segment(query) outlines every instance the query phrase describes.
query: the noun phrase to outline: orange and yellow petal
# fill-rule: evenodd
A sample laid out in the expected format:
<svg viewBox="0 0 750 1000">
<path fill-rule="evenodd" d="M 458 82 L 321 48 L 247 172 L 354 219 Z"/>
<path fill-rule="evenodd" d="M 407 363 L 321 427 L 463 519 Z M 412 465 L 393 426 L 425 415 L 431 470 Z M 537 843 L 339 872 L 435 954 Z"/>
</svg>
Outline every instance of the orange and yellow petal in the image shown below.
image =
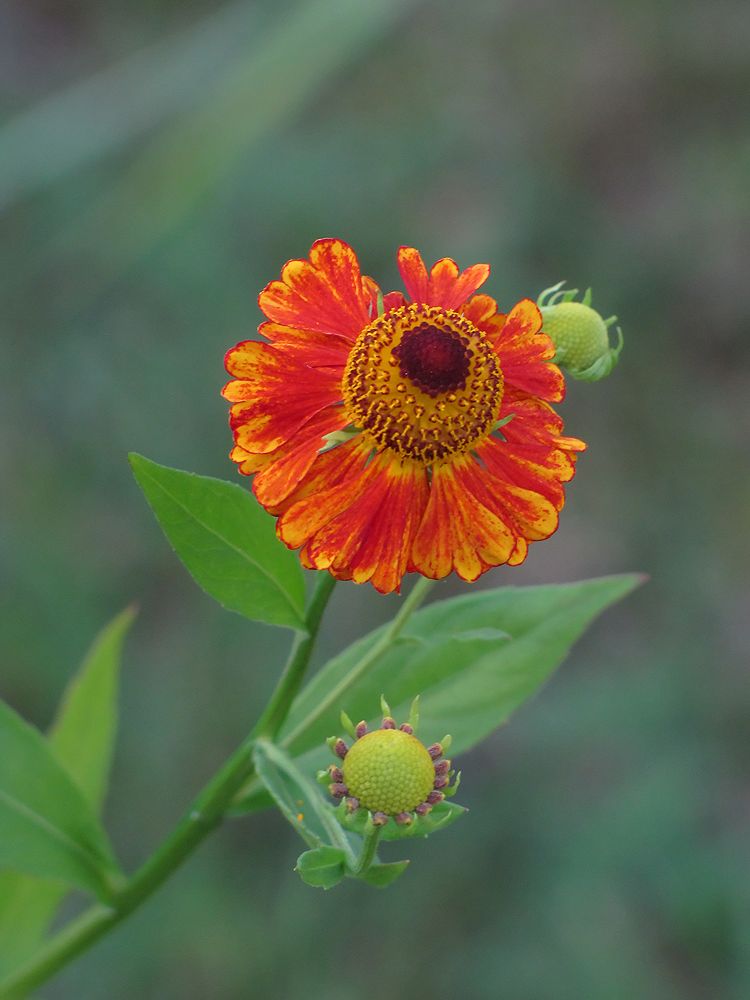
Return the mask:
<svg viewBox="0 0 750 1000">
<path fill-rule="evenodd" d="M 564 503 L 564 483 L 572 479 L 575 469 L 575 452 L 585 449 L 584 443 L 573 438 L 561 438 L 562 421 L 550 406 L 543 401 L 512 392 L 503 401 L 503 416 L 511 416 L 511 421 L 502 427 L 503 441 L 491 436 L 475 449 L 483 464 L 497 477 L 516 486 L 535 491 L 550 501 L 559 511 Z"/>
<path fill-rule="evenodd" d="M 559 368 L 549 361 L 554 357 L 555 350 L 551 340 L 542 331 L 542 316 L 536 304 L 531 299 L 525 299 L 514 306 L 501 328 L 490 336 L 498 356 L 507 384 L 532 395 L 551 401 L 563 400 L 565 389 L 564 378 Z"/>
<path fill-rule="evenodd" d="M 422 464 L 387 451 L 375 456 L 363 474 L 361 488 L 350 504 L 318 530 L 307 544 L 307 558 L 317 569 L 329 569 L 333 575 L 360 583 L 370 581 L 382 594 L 398 590 L 408 564 L 410 549 L 427 503 L 428 495 L 427 471 Z"/>
<path fill-rule="evenodd" d="M 428 275 L 424 262 L 418 250 L 410 247 L 401 247 L 398 252 L 398 266 L 409 298 L 413 301 L 450 310 L 458 310 L 465 302 L 489 278 L 490 268 L 485 264 L 475 264 L 461 272 L 452 258 L 443 258 L 435 263 Z"/>
<path fill-rule="evenodd" d="M 360 436 L 346 443 L 319 455 L 297 488 L 283 503 L 277 525 L 277 534 L 287 546 L 294 549 L 306 546 L 320 529 L 354 501 L 367 483 L 367 477 L 363 475 L 371 449 Z"/>
<path fill-rule="evenodd" d="M 335 369 L 314 369 L 302 364 L 268 344 L 247 340 L 229 351 L 226 358 L 227 371 L 240 377 L 223 388 L 223 396 L 234 403 L 230 411 L 230 422 L 237 445 L 254 454 L 274 451 L 291 438 L 311 417 L 324 408 L 341 400 L 341 373 Z"/>
<path fill-rule="evenodd" d="M 311 367 L 344 367 L 352 344 L 347 338 L 339 335 L 299 329 L 268 321 L 259 326 L 258 332 L 272 342 L 275 349 L 282 353 L 288 353 L 296 360 Z"/>
<path fill-rule="evenodd" d="M 339 239 L 321 239 L 314 243 L 306 260 L 293 260 L 284 265 L 280 280 L 270 282 L 261 293 L 258 300 L 260 308 L 270 320 L 283 325 L 317 332 L 338 334 L 353 340 L 370 320 L 371 286 L 362 275 L 356 255 L 349 245 Z"/>
<path fill-rule="evenodd" d="M 252 489 L 259 502 L 267 509 L 273 512 L 296 490 L 310 469 L 325 443 L 325 436 L 343 428 L 347 422 L 342 406 L 331 406 L 319 412 L 300 428 L 291 440 L 272 453 L 262 456 L 267 460 L 264 465 L 258 466 Z"/>
<path fill-rule="evenodd" d="M 460 459 L 434 467 L 428 504 L 412 546 L 411 565 L 414 570 L 432 579 L 440 579 L 455 571 L 464 580 L 473 581 L 491 567 L 505 563 L 514 551 L 516 541 L 515 536 L 506 524 L 474 495 L 463 487 L 457 475 L 460 466 L 474 459 L 463 455 Z"/>
</svg>

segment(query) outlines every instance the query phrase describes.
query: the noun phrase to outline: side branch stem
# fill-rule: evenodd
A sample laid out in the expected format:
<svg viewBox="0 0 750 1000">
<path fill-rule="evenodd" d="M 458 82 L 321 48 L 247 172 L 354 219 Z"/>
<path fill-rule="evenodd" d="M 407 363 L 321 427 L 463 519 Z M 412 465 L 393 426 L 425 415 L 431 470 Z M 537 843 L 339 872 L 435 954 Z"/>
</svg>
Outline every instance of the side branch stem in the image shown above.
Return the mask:
<svg viewBox="0 0 750 1000">
<path fill-rule="evenodd" d="M 266 709 L 253 730 L 204 787 L 172 832 L 153 854 L 114 897 L 110 905 L 94 905 L 43 945 L 31 960 L 0 983 L 0 999 L 7 1000 L 24 997 L 115 926 L 153 894 L 213 830 L 220 825 L 235 795 L 254 773 L 252 751 L 256 739 L 261 736 L 272 738 L 278 731 L 298 690 L 310 658 L 323 614 L 336 581 L 328 574 L 321 572 L 306 615 L 306 632 L 298 634 L 286 666 Z"/>
</svg>

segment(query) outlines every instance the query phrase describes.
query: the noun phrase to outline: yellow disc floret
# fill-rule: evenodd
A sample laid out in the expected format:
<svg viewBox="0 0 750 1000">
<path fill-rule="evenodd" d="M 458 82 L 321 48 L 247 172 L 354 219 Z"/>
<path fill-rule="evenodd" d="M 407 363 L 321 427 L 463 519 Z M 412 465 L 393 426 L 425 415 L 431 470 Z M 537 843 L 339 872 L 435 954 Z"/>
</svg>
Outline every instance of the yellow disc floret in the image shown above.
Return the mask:
<svg viewBox="0 0 750 1000">
<path fill-rule="evenodd" d="M 343 776 L 350 794 L 356 797 L 364 808 L 390 816 L 412 811 L 427 798 L 433 788 L 436 773 L 433 760 L 425 747 L 415 736 L 397 729 L 381 729 L 369 733 L 357 740 L 347 753 L 343 763 Z"/>
<path fill-rule="evenodd" d="M 464 316 L 452 310 L 412 303 L 375 318 L 359 335 L 351 351 L 342 379 L 342 393 L 347 420 L 378 448 L 390 448 L 402 456 L 429 464 L 455 454 L 467 453 L 490 433 L 499 413 L 503 392 L 503 378 L 497 355 L 489 339 Z"/>
</svg>

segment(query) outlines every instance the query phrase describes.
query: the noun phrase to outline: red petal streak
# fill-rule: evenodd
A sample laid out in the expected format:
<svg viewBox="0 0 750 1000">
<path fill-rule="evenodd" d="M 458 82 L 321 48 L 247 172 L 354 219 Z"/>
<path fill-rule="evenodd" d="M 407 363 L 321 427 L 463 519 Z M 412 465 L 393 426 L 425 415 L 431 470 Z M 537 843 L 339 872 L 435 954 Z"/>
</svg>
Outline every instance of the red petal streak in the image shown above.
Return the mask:
<svg viewBox="0 0 750 1000">
<path fill-rule="evenodd" d="M 428 277 L 422 257 L 415 248 L 401 247 L 398 252 L 398 266 L 408 294 L 413 301 L 455 310 L 460 308 L 464 303 L 488 278 L 490 271 L 489 264 L 476 264 L 459 273 L 458 265 L 450 258 L 443 258 L 435 263 Z"/>
<path fill-rule="evenodd" d="M 427 475 L 421 463 L 401 459 L 393 453 L 384 452 L 375 457 L 363 474 L 366 484 L 351 504 L 323 527 L 308 544 L 308 558 L 320 569 L 328 568 L 335 576 L 361 583 L 370 580 L 382 594 L 399 589 L 401 580 L 407 568 L 410 549 L 428 499 Z"/>
<path fill-rule="evenodd" d="M 413 302 L 426 302 L 429 294 L 429 280 L 423 260 L 419 251 L 414 248 L 401 246 L 398 251 L 397 256 L 398 267 L 408 295 Z"/>
<path fill-rule="evenodd" d="M 535 303 L 526 298 L 513 307 L 501 329 L 489 334 L 498 355 L 506 384 L 547 400 L 558 401 L 564 397 L 565 388 L 563 375 L 558 367 L 548 362 L 556 353 L 551 339 L 541 332 L 542 320 L 541 314 Z"/>
<path fill-rule="evenodd" d="M 341 400 L 341 371 L 311 368 L 296 361 L 288 355 L 268 344 L 248 340 L 227 353 L 227 368 L 234 373 L 242 372 L 242 379 L 230 382 L 223 390 L 223 395 L 236 403 L 230 410 L 230 422 L 237 445 L 252 453 L 265 453 L 273 451 L 292 437 L 318 411 Z"/>
<path fill-rule="evenodd" d="M 323 239 L 315 242 L 310 251 L 309 260 L 292 260 L 285 265 L 281 273 L 281 280 L 272 282 L 259 294 L 259 305 L 268 318 L 280 324 L 321 332 L 341 334 L 352 341 L 370 321 L 370 296 L 367 292 L 355 253 L 345 242 L 335 239 Z"/>
<path fill-rule="evenodd" d="M 549 537 L 556 529 L 558 524 L 558 512 L 554 504 L 536 492 L 509 484 L 496 476 L 488 469 L 484 469 L 473 459 L 468 458 L 456 463 L 456 477 L 462 487 L 503 521 L 515 536 L 521 536 L 531 542 Z"/>
<path fill-rule="evenodd" d="M 472 297 L 461 307 L 461 312 L 477 327 L 490 335 L 498 334 L 507 320 L 507 315 L 498 312 L 496 301 L 488 295 L 480 294 Z"/>
<path fill-rule="evenodd" d="M 268 456 L 269 462 L 258 474 L 253 483 L 253 491 L 261 504 L 273 512 L 297 487 L 312 465 L 324 443 L 324 436 L 345 426 L 347 420 L 342 406 L 334 406 L 321 411 L 308 421 L 295 435 L 293 439 Z"/>
<path fill-rule="evenodd" d="M 298 548 L 309 542 L 320 529 L 354 501 L 367 483 L 365 465 L 370 448 L 358 437 L 350 442 L 319 455 L 307 475 L 298 488 L 283 504 L 283 510 L 277 522 L 277 534 L 289 548 Z M 308 545 L 306 558 L 310 559 L 310 549 Z"/>
<path fill-rule="evenodd" d="M 351 349 L 351 341 L 343 336 L 299 329 L 265 321 L 259 328 L 259 333 L 271 341 L 276 349 L 290 354 L 298 361 L 313 367 L 322 367 L 345 366 Z"/>
<path fill-rule="evenodd" d="M 511 391 L 503 401 L 502 415 L 514 414 L 513 419 L 503 427 L 501 432 L 505 440 L 490 437 L 477 448 L 477 453 L 490 472 L 504 482 L 537 492 L 548 500 L 559 510 L 564 504 L 563 484 L 574 477 L 576 455 L 570 453 L 586 446 L 575 438 L 561 438 L 562 420 L 549 405 L 540 400 L 523 397 Z"/>
<path fill-rule="evenodd" d="M 459 465 L 476 464 L 471 457 L 463 456 L 451 463 L 434 467 L 428 505 L 412 547 L 412 567 L 427 577 L 438 579 L 445 577 L 454 569 L 463 580 L 473 581 L 489 568 L 506 562 L 514 550 L 516 542 L 515 535 L 504 522 L 458 481 Z"/>
</svg>

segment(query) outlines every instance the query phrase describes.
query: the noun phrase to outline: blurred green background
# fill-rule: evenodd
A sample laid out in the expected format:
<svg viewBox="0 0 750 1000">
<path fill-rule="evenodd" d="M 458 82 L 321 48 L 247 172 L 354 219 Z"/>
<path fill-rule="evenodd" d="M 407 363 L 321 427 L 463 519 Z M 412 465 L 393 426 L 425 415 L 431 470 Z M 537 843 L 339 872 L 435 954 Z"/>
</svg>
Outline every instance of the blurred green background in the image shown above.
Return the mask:
<svg viewBox="0 0 750 1000">
<path fill-rule="evenodd" d="M 339 1000 L 419 996 L 481 1000 L 657 1000 L 750 997 L 750 696 L 747 629 L 750 486 L 748 474 L 750 138 L 747 122 L 749 7 L 738 0 L 719 2 L 416 0 L 184 3 L 167 0 L 13 0 L 0 11 L 2 271 L 0 378 L 2 696 L 40 726 L 47 725 L 59 694 L 98 628 L 132 599 L 142 610 L 125 655 L 120 739 L 106 821 L 127 867 L 143 860 L 205 779 L 248 729 L 272 685 L 289 637 L 223 612 L 195 587 L 168 548 L 130 476 L 124 454 L 133 448 L 163 463 L 232 479 L 221 360 L 226 347 L 254 333 L 257 291 L 318 236 L 339 235 L 354 244 L 368 273 L 395 288 L 397 245 L 494 265 L 488 290 L 505 305 L 560 280 L 595 289 L 594 305 L 621 318 L 627 345 L 614 376 L 596 385 L 572 384 L 563 410 L 569 432 L 589 441 L 558 532 L 519 569 L 494 571 L 482 584 L 562 581 L 632 569 L 649 572 L 652 582 L 597 624 L 544 692 L 461 764 L 469 819 L 412 850 L 413 868 L 387 893 L 352 883 L 327 894 L 305 887 L 291 870 L 302 843 L 271 813 L 229 824 L 140 912 L 40 993 L 50 1000 L 244 998 Z M 342 584 L 334 597 L 319 660 L 392 612 L 396 599 Z"/>
</svg>

